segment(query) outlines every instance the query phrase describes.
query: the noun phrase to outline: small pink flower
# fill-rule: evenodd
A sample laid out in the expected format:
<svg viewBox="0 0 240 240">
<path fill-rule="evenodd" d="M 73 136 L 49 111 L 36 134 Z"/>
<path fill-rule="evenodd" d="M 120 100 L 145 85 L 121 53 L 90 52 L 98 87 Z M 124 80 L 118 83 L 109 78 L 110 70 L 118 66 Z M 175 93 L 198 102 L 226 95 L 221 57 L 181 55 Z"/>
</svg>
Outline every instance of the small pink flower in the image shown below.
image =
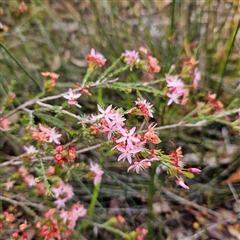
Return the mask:
<svg viewBox="0 0 240 240">
<path fill-rule="evenodd" d="M 65 202 L 68 200 L 66 198 L 60 199 L 62 198 L 58 198 L 58 199 L 54 201 L 54 203 L 58 209 L 66 207 L 65 206 Z"/>
<path fill-rule="evenodd" d="M 195 68 L 193 76 L 193 88 L 196 89 L 200 80 L 201 80 L 201 74 L 198 68 Z"/>
<path fill-rule="evenodd" d="M 110 119 L 113 118 L 114 114 L 112 111 L 112 105 L 109 105 L 106 109 L 105 111 L 100 105 L 97 105 L 98 109 L 101 113 L 102 114 L 97 115 L 93 115 L 91 119 L 92 121 L 96 121 L 98 119 L 104 118 L 110 125 L 111 121 Z"/>
<path fill-rule="evenodd" d="M 55 199 L 56 198 L 59 198 L 59 196 L 64 196 L 66 200 L 67 200 L 71 199 L 74 195 L 73 189 L 71 185 L 69 184 L 64 184 L 62 181 L 58 183 L 58 187 L 54 188 L 51 189 L 54 194 Z"/>
<path fill-rule="evenodd" d="M 104 171 L 100 169 L 99 165 L 96 163 L 95 164 L 91 162 L 90 163 L 90 171 L 94 173 L 95 174 L 94 181 L 94 185 L 96 185 L 101 182 L 102 176 L 104 173 Z"/>
<path fill-rule="evenodd" d="M 26 182 L 29 187 L 31 187 L 36 186 L 36 182 L 34 176 L 33 175 L 29 175 L 25 177 L 24 178 L 25 183 Z"/>
<path fill-rule="evenodd" d="M 136 137 L 132 136 L 134 135 L 134 131 L 136 130 L 136 127 L 133 127 L 129 132 L 126 128 L 126 130 L 122 128 L 119 130 L 122 136 L 120 139 L 116 140 L 116 143 L 126 142 L 127 144 L 128 146 L 129 144 L 130 149 L 134 149 L 133 143 L 137 143 L 140 142 L 140 139 Z"/>
<path fill-rule="evenodd" d="M 78 202 L 79 203 L 76 203 L 72 206 L 70 211 L 74 214 L 73 215 L 76 219 L 76 220 L 80 217 L 84 217 L 86 215 L 87 211 L 84 207 L 83 205 Z"/>
<path fill-rule="evenodd" d="M 114 126 L 118 129 L 122 128 L 124 125 L 124 121 L 126 120 L 123 116 L 123 115 L 119 113 L 119 109 L 117 109 L 117 111 L 110 116 L 111 122 L 110 124 L 109 122 L 109 126 L 110 128 Z"/>
<path fill-rule="evenodd" d="M 69 212 L 64 210 L 65 209 L 61 209 L 61 213 L 59 215 L 62 219 L 64 224 L 66 224 L 67 220 L 68 220 L 68 216 Z"/>
<path fill-rule="evenodd" d="M 10 122 L 6 119 L 4 119 L 0 121 L 0 127 L 1 127 L 6 130 L 10 128 L 10 126 L 11 122 Z"/>
<path fill-rule="evenodd" d="M 9 191 L 9 188 L 10 190 L 13 186 L 15 182 L 16 181 L 10 181 L 10 180 L 9 178 L 5 184 L 4 184 L 6 188 L 6 191 Z"/>
<path fill-rule="evenodd" d="M 21 165 L 18 169 L 18 172 L 22 178 L 25 178 L 27 175 L 28 174 L 26 169 L 22 166 Z"/>
<path fill-rule="evenodd" d="M 171 105 L 174 101 L 176 104 L 179 104 L 179 98 L 182 96 L 176 93 L 167 93 L 167 96 L 170 98 L 167 104 L 167 105 Z"/>
<path fill-rule="evenodd" d="M 148 62 L 150 66 L 148 72 L 151 73 L 156 73 L 160 72 L 161 68 L 158 64 L 158 60 L 154 57 L 150 55 L 148 57 Z"/>
<path fill-rule="evenodd" d="M 125 148 L 120 145 L 116 147 L 118 148 L 117 149 L 121 152 L 123 153 L 118 157 L 118 161 L 127 159 L 130 164 L 132 163 L 132 157 L 137 153 L 143 150 L 142 149 L 141 147 L 132 149 L 131 150 L 129 145 L 128 144 Z"/>
<path fill-rule="evenodd" d="M 125 53 L 122 54 L 123 57 L 124 55 L 124 60 L 127 64 L 131 65 L 135 63 L 138 63 L 140 60 L 138 56 L 140 54 L 136 51 L 134 51 L 126 50 Z M 132 72 L 132 65 L 130 69 Z"/>
<path fill-rule="evenodd" d="M 48 142 L 53 142 L 57 144 L 60 144 L 59 139 L 62 135 L 60 134 L 57 133 L 59 132 L 55 132 L 55 128 L 54 128 L 50 129 L 50 131 L 48 132 L 48 136 L 49 136 Z"/>
<path fill-rule="evenodd" d="M 139 172 L 150 167 L 151 166 L 151 162 L 154 161 L 158 161 L 159 159 L 155 157 L 148 159 L 138 160 L 133 163 L 134 164 L 130 166 L 127 171 L 136 171 L 137 174 L 139 174 Z"/>
<path fill-rule="evenodd" d="M 96 52 L 94 48 L 92 48 L 89 55 L 87 57 L 87 62 L 89 63 L 93 63 L 99 66 L 100 66 L 100 67 L 105 65 L 106 60 L 102 54 Z"/>
<path fill-rule="evenodd" d="M 138 160 L 134 162 L 133 165 L 130 166 L 127 171 L 136 171 L 137 174 L 139 174 L 139 172 L 147 168 L 151 165 L 147 160 Z"/>
<path fill-rule="evenodd" d="M 27 147 L 25 146 L 23 147 L 26 152 L 27 155 L 33 155 L 33 154 L 38 152 L 35 147 L 31 145 L 32 146 Z"/>
<path fill-rule="evenodd" d="M 135 102 L 138 107 L 138 108 L 143 115 L 147 118 L 151 118 L 150 117 L 152 118 L 153 116 L 152 112 L 153 112 L 151 108 L 153 106 L 150 103 L 145 100 L 136 99 L 138 100 L 136 101 Z"/>
<path fill-rule="evenodd" d="M 183 89 L 184 85 L 184 84 L 181 79 L 178 78 L 178 76 L 170 76 L 166 75 L 166 77 L 167 87 L 172 91 L 178 91 L 178 89 Z"/>
<path fill-rule="evenodd" d="M 53 166 L 49 166 L 47 170 L 47 176 L 49 176 L 49 177 L 53 175 L 55 172 L 55 168 Z"/>
<path fill-rule="evenodd" d="M 68 99 L 68 104 L 71 105 L 76 105 L 77 103 L 76 99 L 80 97 L 81 95 L 81 93 L 75 94 L 74 94 L 72 89 L 70 87 L 69 90 L 67 94 L 63 94 L 62 96 L 66 99 Z"/>
<path fill-rule="evenodd" d="M 183 178 L 179 178 L 176 180 L 176 184 L 182 187 L 182 188 L 189 189 L 189 187 L 184 183 L 184 179 Z"/>
</svg>

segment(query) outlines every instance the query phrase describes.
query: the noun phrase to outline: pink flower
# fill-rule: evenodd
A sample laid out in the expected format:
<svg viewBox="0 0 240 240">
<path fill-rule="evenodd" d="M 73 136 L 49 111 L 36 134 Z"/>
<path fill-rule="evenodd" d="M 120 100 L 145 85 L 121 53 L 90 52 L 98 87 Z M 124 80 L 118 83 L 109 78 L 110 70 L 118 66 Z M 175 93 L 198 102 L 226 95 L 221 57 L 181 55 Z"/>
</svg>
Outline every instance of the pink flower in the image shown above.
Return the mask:
<svg viewBox="0 0 240 240">
<path fill-rule="evenodd" d="M 31 145 L 32 146 L 27 147 L 25 146 L 23 147 L 26 152 L 26 154 L 31 155 L 38 152 L 35 147 Z"/>
<path fill-rule="evenodd" d="M 132 163 L 132 156 L 133 156 L 137 153 L 143 150 L 142 149 L 141 147 L 132 149 L 131 150 L 129 145 L 128 144 L 125 148 L 120 145 L 119 146 L 118 144 L 117 149 L 121 152 L 123 153 L 118 157 L 118 161 L 127 159 L 130 164 Z"/>
<path fill-rule="evenodd" d="M 181 103 L 179 102 L 179 98 L 183 95 L 175 92 L 171 93 L 167 93 L 167 96 L 170 98 L 167 104 L 168 106 L 172 104 L 174 102 L 177 104 Z"/>
<path fill-rule="evenodd" d="M 63 94 L 62 96 L 66 99 L 68 99 L 68 104 L 71 105 L 76 105 L 77 103 L 76 99 L 80 97 L 81 95 L 81 93 L 75 94 L 74 94 L 72 89 L 70 87 L 69 90 L 67 94 Z"/>
<path fill-rule="evenodd" d="M 21 165 L 18 169 L 18 172 L 22 178 L 25 178 L 27 175 L 28 174 L 26 169 L 22 166 Z"/>
<path fill-rule="evenodd" d="M 172 92 L 178 92 L 182 90 L 184 86 L 184 84 L 181 79 L 178 78 L 178 76 L 167 76 L 166 74 L 166 78 L 167 86 Z"/>
<path fill-rule="evenodd" d="M 151 104 L 145 100 L 136 99 L 138 100 L 136 101 L 135 102 L 138 107 L 138 108 L 143 115 L 147 118 L 153 117 L 152 111 L 153 112 L 151 108 L 152 106 L 153 105 L 149 105 Z"/>
<path fill-rule="evenodd" d="M 48 136 L 49 136 L 48 142 L 53 142 L 57 144 L 60 144 L 59 139 L 62 135 L 60 134 L 57 133 L 59 132 L 55 132 L 55 128 L 54 128 L 50 129 L 50 131 L 48 132 Z"/>
<path fill-rule="evenodd" d="M 94 185 L 96 185 L 101 182 L 102 176 L 104 173 L 104 171 L 100 169 L 99 165 L 96 163 L 95 164 L 91 162 L 90 163 L 90 171 L 94 173 L 95 174 L 94 181 Z"/>
<path fill-rule="evenodd" d="M 74 204 L 71 208 L 71 212 L 73 213 L 74 218 L 76 218 L 76 220 L 80 217 L 84 217 L 86 215 L 87 211 L 84 207 L 83 205 L 78 202 L 79 203 Z"/>
<path fill-rule="evenodd" d="M 100 67 L 105 65 L 106 60 L 102 54 L 96 52 L 94 48 L 91 48 L 90 55 L 87 56 L 87 62 L 89 63 L 93 63 L 99 66 L 100 66 Z"/>
<path fill-rule="evenodd" d="M 123 57 L 124 55 L 124 61 L 128 64 L 130 65 L 131 64 L 137 63 L 141 60 L 138 57 L 139 53 L 136 51 L 134 51 L 126 50 L 125 53 L 122 54 Z M 132 72 L 132 65 L 130 69 Z"/>
<path fill-rule="evenodd" d="M 128 146 L 129 144 L 130 149 L 134 149 L 133 143 L 141 142 L 140 141 L 140 139 L 136 137 L 133 136 L 134 132 L 136 129 L 136 127 L 134 127 L 129 131 L 122 128 L 120 129 L 119 130 L 122 136 L 120 139 L 116 140 L 117 143 L 126 142 Z"/>
<path fill-rule="evenodd" d="M 92 120 L 95 121 L 98 119 L 104 118 L 108 123 L 111 123 L 111 120 L 110 119 L 114 118 L 113 115 L 114 115 L 112 111 L 112 105 L 109 105 L 106 109 L 105 111 L 100 105 L 96 105 L 98 106 L 98 110 L 102 113 L 101 114 L 94 116 L 92 116 Z"/>
<path fill-rule="evenodd" d="M 63 222 L 65 225 L 68 219 L 68 213 L 70 212 L 63 210 L 65 209 L 61 209 L 61 213 L 59 215 L 63 220 Z"/>
<path fill-rule="evenodd" d="M 150 66 L 148 72 L 151 73 L 156 73 L 160 72 L 161 68 L 158 64 L 158 60 L 154 57 L 150 55 L 148 57 L 148 62 Z"/>
<path fill-rule="evenodd" d="M 62 191 L 65 195 L 67 200 L 72 198 L 74 195 L 73 189 L 71 185 L 69 184 L 64 184 L 62 187 Z"/>
<path fill-rule="evenodd" d="M 9 129 L 10 127 L 11 122 L 10 122 L 6 119 L 4 119 L 0 121 L 0 127 L 1 127 L 5 130 Z"/>
<path fill-rule="evenodd" d="M 33 175 L 29 175 L 25 177 L 24 178 L 24 179 L 28 186 L 31 187 L 36 185 L 36 183 L 35 179 Z"/>
<path fill-rule="evenodd" d="M 10 181 L 10 180 L 9 178 L 5 184 L 4 184 L 6 188 L 6 191 L 9 191 L 9 188 L 10 190 L 13 186 L 15 182 L 16 181 Z"/>
<path fill-rule="evenodd" d="M 184 179 L 183 178 L 179 178 L 176 180 L 176 184 L 181 186 L 182 188 L 189 189 L 189 187 L 184 183 Z"/>
<path fill-rule="evenodd" d="M 138 160 L 133 163 L 134 164 L 130 166 L 127 171 L 136 171 L 136 172 L 138 175 L 140 171 L 148 168 L 151 166 L 151 162 L 156 160 L 160 160 L 158 158 L 154 157 L 149 159 Z"/>
<path fill-rule="evenodd" d="M 55 132 L 55 128 L 46 127 L 41 124 L 39 124 L 39 130 L 36 129 L 32 130 L 33 136 L 35 139 L 43 141 L 51 142 L 55 142 L 56 144 L 60 144 L 59 140 L 58 140 L 62 135 Z"/>
<path fill-rule="evenodd" d="M 114 126 L 118 129 L 122 128 L 123 125 L 124 127 L 124 121 L 126 120 L 123 116 L 123 115 L 119 113 L 119 109 L 117 109 L 117 111 L 110 116 L 111 122 L 110 121 L 109 126 L 110 128 Z"/>
<path fill-rule="evenodd" d="M 185 104 L 186 99 L 187 91 L 188 90 L 184 89 L 184 84 L 181 79 L 178 78 L 178 76 L 167 76 L 166 74 L 166 78 L 167 86 L 171 92 L 172 93 L 167 93 L 167 96 L 170 98 L 167 105 L 171 105 L 174 101 L 177 104 L 179 104 L 179 98 L 183 96 L 184 97 L 185 95 L 184 104 Z"/>
<path fill-rule="evenodd" d="M 53 188 L 51 189 L 54 194 L 55 199 L 56 198 L 59 198 L 59 196 L 64 196 L 66 200 L 67 200 L 71 199 L 74 195 L 73 189 L 71 185 L 69 184 L 65 184 L 62 182 L 60 182 L 57 188 Z"/>
<path fill-rule="evenodd" d="M 68 200 L 66 198 L 60 199 L 62 198 L 58 198 L 58 199 L 54 201 L 54 203 L 58 209 L 66 207 L 65 206 L 65 202 Z"/>
<path fill-rule="evenodd" d="M 196 89 L 200 80 L 201 80 L 201 74 L 198 68 L 195 68 L 193 76 L 193 88 Z"/>
</svg>

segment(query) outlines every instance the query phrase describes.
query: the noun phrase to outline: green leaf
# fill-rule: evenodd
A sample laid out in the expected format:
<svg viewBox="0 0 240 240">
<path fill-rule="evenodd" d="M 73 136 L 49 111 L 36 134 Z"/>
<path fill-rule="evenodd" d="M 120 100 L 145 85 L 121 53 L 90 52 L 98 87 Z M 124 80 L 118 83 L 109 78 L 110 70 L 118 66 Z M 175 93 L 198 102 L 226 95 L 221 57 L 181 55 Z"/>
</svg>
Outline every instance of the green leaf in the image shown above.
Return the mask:
<svg viewBox="0 0 240 240">
<path fill-rule="evenodd" d="M 63 121 L 55 117 L 48 115 L 40 113 L 36 113 L 37 116 L 41 118 L 48 123 L 52 124 L 50 125 L 55 124 L 53 125 L 59 128 L 64 128 L 62 127 L 66 124 Z"/>
</svg>

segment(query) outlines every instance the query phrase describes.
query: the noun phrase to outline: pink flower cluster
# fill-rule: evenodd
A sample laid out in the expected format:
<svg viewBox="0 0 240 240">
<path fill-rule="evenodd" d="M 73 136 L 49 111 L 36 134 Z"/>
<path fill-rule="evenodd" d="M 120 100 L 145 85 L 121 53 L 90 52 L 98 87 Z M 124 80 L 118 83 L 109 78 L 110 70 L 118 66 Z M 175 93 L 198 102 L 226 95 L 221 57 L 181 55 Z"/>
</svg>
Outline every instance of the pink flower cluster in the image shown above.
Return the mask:
<svg viewBox="0 0 240 240">
<path fill-rule="evenodd" d="M 59 139 L 62 135 L 55 131 L 55 128 L 46 127 L 41 124 L 40 123 L 38 128 L 36 128 L 30 129 L 30 130 L 32 134 L 33 139 L 44 142 L 53 142 L 57 144 L 61 144 L 60 143 Z"/>
<path fill-rule="evenodd" d="M 176 104 L 180 104 L 180 102 L 179 98 L 183 97 L 182 98 L 181 104 L 185 104 L 186 101 L 183 101 L 188 93 L 189 92 L 185 89 L 184 88 L 184 84 L 182 80 L 177 76 L 170 76 L 166 75 L 166 78 L 167 86 L 170 91 L 170 93 L 167 93 L 168 98 L 169 96 L 169 100 L 167 104 L 167 105 L 171 105 L 174 101 Z"/>
<path fill-rule="evenodd" d="M 77 222 L 78 218 L 83 217 L 86 215 L 87 211 L 84 207 L 83 205 L 78 202 L 73 205 L 72 206 L 70 210 L 68 211 L 61 209 L 60 217 L 62 218 L 64 224 L 67 224 L 69 229 L 72 230 L 74 229 L 76 225 L 76 220 Z"/>
<path fill-rule="evenodd" d="M 91 128 L 94 129 L 94 134 L 107 133 L 108 140 L 112 139 L 114 146 L 111 150 L 117 150 L 119 154 L 117 161 L 127 161 L 130 165 L 127 171 L 134 171 L 138 174 L 143 170 L 149 168 L 153 161 L 158 161 L 168 168 L 168 172 L 177 178 L 176 184 L 184 188 L 188 189 L 188 186 L 184 182 L 183 176 L 189 176 L 193 173 L 198 173 L 202 171 L 196 168 L 184 168 L 184 164 L 182 161 L 182 157 L 181 147 L 179 147 L 168 156 L 165 156 L 164 161 L 162 158 L 163 155 L 161 151 L 154 148 L 150 150 L 144 146 L 148 143 L 157 144 L 161 142 L 154 130 L 154 123 L 149 124 L 147 130 L 141 134 L 136 132 L 137 128 L 133 126 L 130 130 L 125 124 L 126 120 L 120 109 L 112 108 L 111 104 L 105 109 L 98 105 L 98 109 L 101 114 L 91 116 L 90 122 L 92 122 Z M 139 113 L 139 115 L 143 115 L 147 120 L 151 117 L 153 117 L 153 114 L 150 103 L 145 100 L 138 99 L 136 102 L 136 107 L 134 107 L 128 111 L 125 112 L 125 114 Z M 169 82 L 169 88 L 173 91 L 179 91 L 182 89 L 184 92 L 182 81 L 177 78 L 173 82 Z M 91 162 L 91 171 L 95 172 L 96 176 L 102 176 L 103 172 L 98 165 L 93 165 Z"/>
<path fill-rule="evenodd" d="M 65 207 L 65 202 L 72 198 L 74 195 L 74 193 L 71 185 L 67 184 L 65 184 L 61 181 L 60 180 L 57 184 L 57 187 L 51 189 L 54 194 L 55 199 L 54 203 L 58 209 Z"/>
<path fill-rule="evenodd" d="M 36 186 L 36 182 L 34 176 L 31 174 L 29 175 L 26 169 L 22 166 L 18 168 L 18 172 L 20 176 L 24 179 L 25 183 L 30 187 Z"/>
<path fill-rule="evenodd" d="M 154 132 L 152 124 L 146 132 L 142 135 L 136 133 L 136 127 L 129 129 L 126 126 L 124 122 L 126 120 L 120 112 L 120 109 L 112 109 L 112 105 L 110 105 L 105 109 L 104 109 L 98 105 L 98 109 L 100 112 L 100 114 L 91 116 L 91 119 L 95 124 L 93 128 L 98 130 L 100 132 L 106 132 L 109 140 L 112 138 L 115 145 L 113 149 L 118 150 L 120 154 L 117 161 L 123 161 L 127 160 L 131 165 L 128 169 L 128 171 L 132 170 L 138 173 L 142 170 L 148 168 L 151 164 L 152 161 L 159 160 L 154 154 L 150 154 L 149 158 L 140 159 L 140 153 L 147 152 L 143 145 L 149 142 L 160 142 L 160 138 L 159 140 Z M 153 117 L 150 103 L 145 100 L 138 99 L 136 102 L 137 107 L 136 107 L 140 114 L 144 116 L 148 119 L 149 117 Z M 133 110 L 128 111 L 133 113 Z M 155 140 L 158 139 L 159 141 Z"/>
</svg>

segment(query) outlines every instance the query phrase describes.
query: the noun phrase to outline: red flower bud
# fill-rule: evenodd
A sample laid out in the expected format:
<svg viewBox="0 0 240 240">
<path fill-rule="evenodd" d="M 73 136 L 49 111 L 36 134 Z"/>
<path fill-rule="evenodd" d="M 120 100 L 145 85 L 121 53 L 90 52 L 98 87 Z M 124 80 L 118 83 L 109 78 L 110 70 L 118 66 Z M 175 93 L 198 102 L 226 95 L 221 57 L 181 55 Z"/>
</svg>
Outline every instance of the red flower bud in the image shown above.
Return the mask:
<svg viewBox="0 0 240 240">
<path fill-rule="evenodd" d="M 59 161 L 58 162 L 59 167 L 60 166 L 64 166 L 65 162 L 63 159 Z"/>
<path fill-rule="evenodd" d="M 71 146 L 68 148 L 68 154 L 67 158 L 68 162 L 74 162 L 76 155 L 76 151 L 75 147 Z"/>
<path fill-rule="evenodd" d="M 59 161 L 63 160 L 63 155 L 59 153 L 58 153 L 54 155 L 54 159 L 57 161 Z"/>
<path fill-rule="evenodd" d="M 56 152 L 59 153 L 63 151 L 64 150 L 64 146 L 60 144 L 57 144 L 55 147 Z"/>
</svg>

